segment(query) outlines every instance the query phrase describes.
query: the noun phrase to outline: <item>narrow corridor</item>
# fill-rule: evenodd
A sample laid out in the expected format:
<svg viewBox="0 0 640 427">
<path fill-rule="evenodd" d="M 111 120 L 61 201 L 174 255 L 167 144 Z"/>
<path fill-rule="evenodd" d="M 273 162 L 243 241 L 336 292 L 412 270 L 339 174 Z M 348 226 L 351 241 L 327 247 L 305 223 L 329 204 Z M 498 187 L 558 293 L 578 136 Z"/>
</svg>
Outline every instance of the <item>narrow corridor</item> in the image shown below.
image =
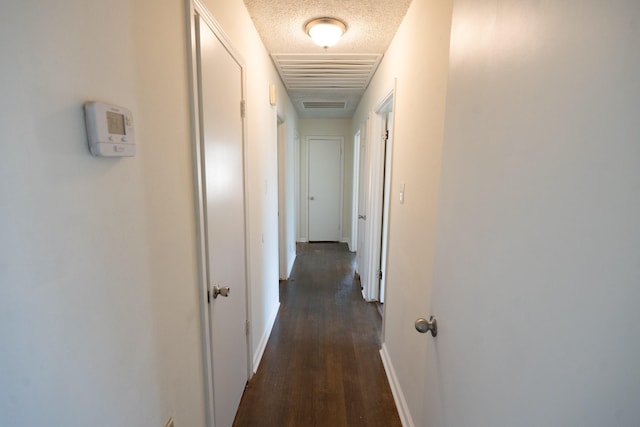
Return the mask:
<svg viewBox="0 0 640 427">
<path fill-rule="evenodd" d="M 258 371 L 247 386 L 234 423 L 236 427 L 255 426 L 383 426 L 387 427 L 400 426 L 400 421 L 379 355 L 381 320 L 375 305 L 363 301 L 358 280 L 354 280 L 354 254 L 349 252 L 346 244 L 328 243 L 299 244 L 297 258 L 289 281 L 280 284 L 280 310 Z"/>
</svg>

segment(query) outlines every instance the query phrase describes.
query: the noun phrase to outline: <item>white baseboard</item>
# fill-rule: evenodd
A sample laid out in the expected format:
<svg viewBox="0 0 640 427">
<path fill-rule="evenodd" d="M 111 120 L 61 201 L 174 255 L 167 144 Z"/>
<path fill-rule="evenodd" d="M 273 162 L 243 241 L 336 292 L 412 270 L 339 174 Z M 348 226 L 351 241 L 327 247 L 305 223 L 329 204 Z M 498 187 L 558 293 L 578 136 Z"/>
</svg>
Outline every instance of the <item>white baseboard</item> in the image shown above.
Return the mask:
<svg viewBox="0 0 640 427">
<path fill-rule="evenodd" d="M 297 243 L 307 243 L 310 241 L 306 238 L 299 238 L 298 240 L 297 238 Z"/>
<path fill-rule="evenodd" d="M 350 253 L 351 252 L 356 252 L 355 248 L 354 247 L 353 243 L 351 239 L 347 239 L 346 242 L 348 245 Z"/>
<path fill-rule="evenodd" d="M 267 320 L 265 329 L 263 334 L 261 338 L 253 358 L 253 373 L 256 373 L 261 360 L 265 350 L 271 332 L 279 310 L 280 304 L 279 302 L 275 308 L 271 315 Z"/>
<path fill-rule="evenodd" d="M 362 292 L 364 300 L 368 302 L 375 302 L 378 300 L 376 299 L 371 297 L 371 290 L 369 286 L 365 283 L 362 282 L 362 276 L 360 276 L 362 289 Z"/>
<path fill-rule="evenodd" d="M 383 364 L 385 370 L 401 421 L 403 427 L 414 427 L 414 425 L 408 406 L 389 356 L 386 345 L 383 342 L 380 353 Z"/>
</svg>

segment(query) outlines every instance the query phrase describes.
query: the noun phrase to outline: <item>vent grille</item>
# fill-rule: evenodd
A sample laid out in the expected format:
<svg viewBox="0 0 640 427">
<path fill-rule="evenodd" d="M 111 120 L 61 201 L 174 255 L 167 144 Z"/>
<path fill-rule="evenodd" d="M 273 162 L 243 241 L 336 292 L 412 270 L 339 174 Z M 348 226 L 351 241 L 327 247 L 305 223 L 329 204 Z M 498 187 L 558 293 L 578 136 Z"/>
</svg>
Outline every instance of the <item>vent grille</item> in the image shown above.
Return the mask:
<svg viewBox="0 0 640 427">
<path fill-rule="evenodd" d="M 294 54 L 272 54 L 273 60 L 287 89 L 292 90 L 300 89 L 305 90 L 330 89 L 340 89 L 345 90 L 350 89 L 364 91 L 368 85 L 380 62 L 382 55 L 376 54 L 335 54 L 331 55 L 323 54 L 310 55 Z"/>
<path fill-rule="evenodd" d="M 344 109 L 346 106 L 346 101 L 303 101 L 302 104 L 304 109 Z"/>
</svg>

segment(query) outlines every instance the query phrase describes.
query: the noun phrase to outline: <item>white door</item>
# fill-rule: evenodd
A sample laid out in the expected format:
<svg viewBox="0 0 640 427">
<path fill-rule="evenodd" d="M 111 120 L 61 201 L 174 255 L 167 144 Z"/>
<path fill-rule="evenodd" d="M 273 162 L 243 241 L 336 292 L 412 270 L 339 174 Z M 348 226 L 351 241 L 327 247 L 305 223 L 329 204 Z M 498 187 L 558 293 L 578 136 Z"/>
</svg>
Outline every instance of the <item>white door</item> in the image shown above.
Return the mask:
<svg viewBox="0 0 640 427">
<path fill-rule="evenodd" d="M 198 18 L 196 25 L 199 30 L 200 111 L 203 172 L 208 282 L 211 292 L 214 286 L 229 287 L 229 295 L 209 299 L 213 376 L 213 394 L 215 423 L 216 427 L 227 427 L 232 425 L 248 376 L 246 321 L 246 295 L 245 212 L 243 154 L 243 126 L 240 111 L 242 96 L 242 69 L 202 18 Z"/>
<path fill-rule="evenodd" d="M 358 188 L 358 203 L 357 214 L 358 218 L 357 227 L 357 252 L 356 256 L 357 264 L 357 270 L 361 277 L 361 283 L 366 282 L 363 276 L 366 272 L 367 247 L 366 242 L 366 229 L 367 207 L 367 154 L 366 139 L 363 132 L 359 132 L 357 137 L 359 142 L 359 149 Z"/>
<path fill-rule="evenodd" d="M 343 143 L 341 138 L 310 138 L 308 151 L 309 161 L 309 201 L 308 220 L 310 241 L 341 241 L 341 212 L 342 190 L 342 147 Z"/>
<path fill-rule="evenodd" d="M 426 304 L 418 316 L 437 315 L 440 330 L 436 339 L 426 336 L 427 391 L 419 410 L 426 414 L 422 425 L 459 427 L 510 426 L 588 426 L 640 426 L 640 309 L 640 203 L 639 97 L 637 79 L 640 72 L 640 56 L 628 56 L 629 49 L 637 49 L 637 30 L 620 23 L 640 20 L 640 3 L 581 1 L 580 22 L 571 23 L 577 4 L 545 3 L 527 16 L 545 31 L 546 44 L 536 47 L 536 59 L 523 68 L 520 52 L 504 56 L 491 49 L 470 49 L 468 43 L 493 47 L 512 34 L 511 26 L 521 22 L 522 10 L 496 11 L 495 2 L 455 1 L 451 34 L 477 29 L 465 43 L 452 43 L 448 81 L 431 311 Z M 589 83 L 612 80 L 611 87 Z"/>
</svg>

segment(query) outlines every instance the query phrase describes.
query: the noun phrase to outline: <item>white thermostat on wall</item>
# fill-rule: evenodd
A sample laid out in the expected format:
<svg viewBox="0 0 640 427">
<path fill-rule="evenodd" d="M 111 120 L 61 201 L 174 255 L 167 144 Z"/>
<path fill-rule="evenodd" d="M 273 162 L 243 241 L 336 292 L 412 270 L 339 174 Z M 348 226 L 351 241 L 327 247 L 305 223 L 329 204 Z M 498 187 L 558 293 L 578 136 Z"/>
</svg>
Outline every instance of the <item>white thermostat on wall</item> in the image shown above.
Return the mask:
<svg viewBox="0 0 640 427">
<path fill-rule="evenodd" d="M 93 156 L 102 157 L 130 157 L 135 156 L 136 152 L 133 119 L 131 111 L 125 108 L 100 102 L 88 102 L 84 105 L 85 115 L 85 119 L 90 150 Z"/>
</svg>

